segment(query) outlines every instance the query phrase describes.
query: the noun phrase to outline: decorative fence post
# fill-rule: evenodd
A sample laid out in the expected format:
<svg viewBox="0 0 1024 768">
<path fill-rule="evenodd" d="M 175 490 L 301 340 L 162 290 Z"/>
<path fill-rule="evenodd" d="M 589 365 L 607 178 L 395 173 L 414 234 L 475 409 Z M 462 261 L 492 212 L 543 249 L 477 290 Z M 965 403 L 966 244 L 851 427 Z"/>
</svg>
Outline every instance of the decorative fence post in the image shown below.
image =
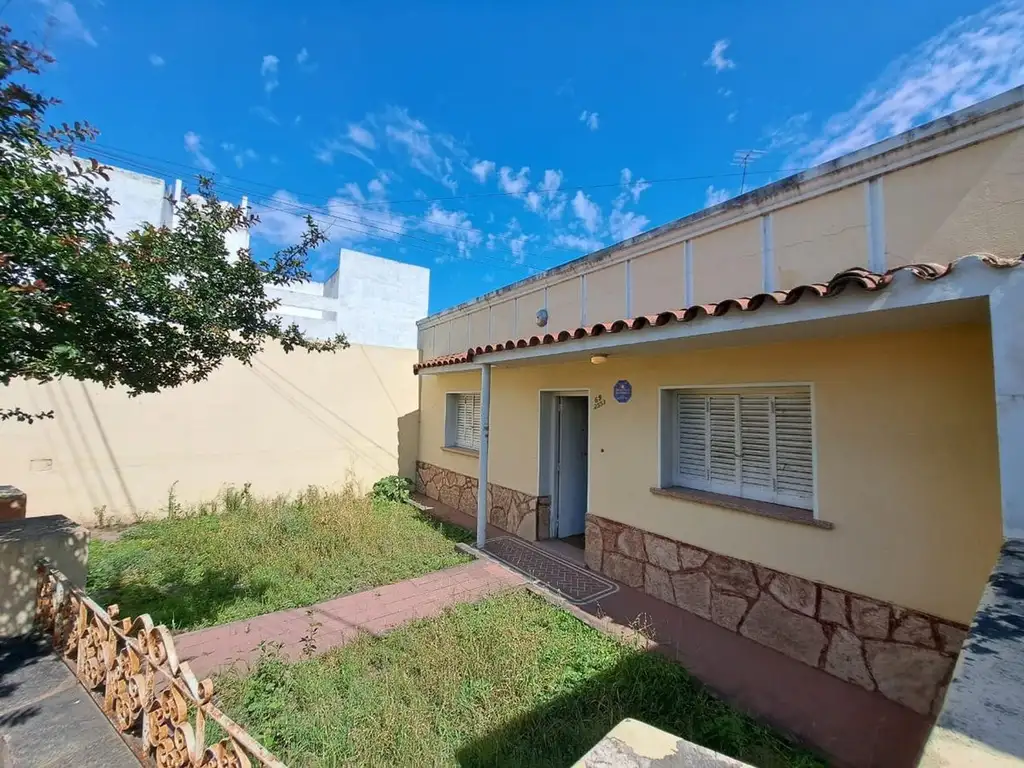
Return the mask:
<svg viewBox="0 0 1024 768">
<path fill-rule="evenodd" d="M 197 680 L 188 663 L 179 661 L 171 634 L 164 625 L 154 625 L 149 615 L 121 619 L 116 604 L 103 609 L 45 559 L 38 563 L 37 628 L 51 636 L 53 644 L 85 688 L 100 694 L 104 712 L 119 731 L 141 737 L 145 756 L 161 768 L 250 768 L 253 764 L 274 768 L 286 766 L 212 704 L 213 684 L 210 679 Z M 208 746 L 206 742 L 208 720 L 218 725 L 228 736 Z"/>
</svg>

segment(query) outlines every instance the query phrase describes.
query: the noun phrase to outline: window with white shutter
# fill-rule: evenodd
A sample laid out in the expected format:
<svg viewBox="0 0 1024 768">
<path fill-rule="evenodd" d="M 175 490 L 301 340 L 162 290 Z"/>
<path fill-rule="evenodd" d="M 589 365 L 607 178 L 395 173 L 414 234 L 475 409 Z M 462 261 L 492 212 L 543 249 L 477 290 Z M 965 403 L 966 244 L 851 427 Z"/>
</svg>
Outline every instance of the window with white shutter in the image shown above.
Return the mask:
<svg viewBox="0 0 1024 768">
<path fill-rule="evenodd" d="M 481 432 L 481 398 L 479 393 L 449 393 L 447 401 L 446 428 L 446 446 L 469 450 L 478 451 L 480 446 Z"/>
<path fill-rule="evenodd" d="M 813 437 L 811 399 L 809 387 L 731 389 L 729 390 L 674 390 L 665 400 L 666 407 L 674 408 L 667 448 L 673 455 L 665 457 L 666 472 L 671 468 L 671 476 L 665 479 L 672 485 L 809 509 L 813 509 Z"/>
</svg>

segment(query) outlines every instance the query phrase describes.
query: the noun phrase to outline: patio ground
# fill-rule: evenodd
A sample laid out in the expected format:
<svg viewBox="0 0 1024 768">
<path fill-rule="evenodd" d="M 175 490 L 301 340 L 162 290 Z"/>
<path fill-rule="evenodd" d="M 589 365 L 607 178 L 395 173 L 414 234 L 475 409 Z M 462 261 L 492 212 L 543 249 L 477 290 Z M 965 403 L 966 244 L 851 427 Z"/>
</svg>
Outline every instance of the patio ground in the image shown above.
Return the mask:
<svg viewBox="0 0 1024 768">
<path fill-rule="evenodd" d="M 621 584 L 614 594 L 577 606 L 612 631 L 621 631 L 638 625 L 659 644 L 660 651 L 675 660 L 716 693 L 736 707 L 818 749 L 836 764 L 853 768 L 909 768 L 915 765 L 932 726 L 929 720 L 881 696 L 845 682 L 637 590 Z M 442 521 L 475 531 L 475 519 L 439 502 L 417 495 L 415 500 L 426 508 L 426 513 Z M 488 538 L 508 536 L 507 532 L 488 526 Z"/>
<path fill-rule="evenodd" d="M 684 669 L 658 653 L 608 637 L 523 588 L 474 602 L 458 604 L 435 618 L 414 622 L 380 637 L 366 635 L 323 656 L 290 664 L 270 653 L 250 672 L 217 679 L 218 705 L 290 766 L 339 765 L 568 767 L 625 717 L 632 717 L 762 768 L 810 768 L 824 763 L 710 694 Z"/>
<path fill-rule="evenodd" d="M 175 509 L 171 518 L 131 525 L 116 536 L 95 537 L 90 546 L 87 592 L 102 605 L 118 603 L 122 617 L 149 613 L 154 622 L 182 632 L 294 608 L 412 578 L 470 561 L 453 545 L 470 537 L 461 529 L 432 520 L 410 505 L 373 501 L 350 492 L 328 492 L 312 488 L 294 497 L 252 498 L 244 491 L 230 491 L 215 501 L 186 509 Z"/>
</svg>

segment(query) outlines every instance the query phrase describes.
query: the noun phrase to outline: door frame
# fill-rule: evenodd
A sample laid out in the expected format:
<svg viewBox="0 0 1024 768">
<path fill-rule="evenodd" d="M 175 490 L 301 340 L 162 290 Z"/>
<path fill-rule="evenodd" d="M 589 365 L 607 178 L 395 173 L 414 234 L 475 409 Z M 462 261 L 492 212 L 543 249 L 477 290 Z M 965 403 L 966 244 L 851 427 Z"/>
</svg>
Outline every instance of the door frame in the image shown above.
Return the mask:
<svg viewBox="0 0 1024 768">
<path fill-rule="evenodd" d="M 558 527 L 557 502 L 555 497 L 554 480 L 557 457 L 557 422 L 554 409 L 558 396 L 586 397 L 587 451 L 587 483 L 586 494 L 587 516 L 590 512 L 592 477 L 592 421 L 591 416 L 592 404 L 589 388 L 539 388 L 538 393 L 538 496 L 547 495 L 551 500 L 551 513 L 549 517 L 548 538 L 557 539 Z M 545 400 L 550 405 L 545 410 Z M 543 481 L 547 476 L 547 484 Z"/>
</svg>

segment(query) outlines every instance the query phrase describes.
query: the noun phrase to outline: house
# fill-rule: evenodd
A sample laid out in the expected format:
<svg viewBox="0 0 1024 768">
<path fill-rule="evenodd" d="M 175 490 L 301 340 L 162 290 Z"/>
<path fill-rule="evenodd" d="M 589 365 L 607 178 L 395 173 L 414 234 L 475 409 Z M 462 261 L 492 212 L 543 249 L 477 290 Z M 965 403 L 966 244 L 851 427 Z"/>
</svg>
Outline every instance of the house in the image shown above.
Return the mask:
<svg viewBox="0 0 1024 768">
<path fill-rule="evenodd" d="M 429 317 L 419 321 L 420 423 L 417 484 L 421 492 L 528 540 L 562 539 L 582 545 L 589 568 L 933 718 L 1003 540 L 1024 535 L 1024 476 L 1019 466 L 1024 430 L 1024 183 L 1024 87 Z"/>
</svg>

